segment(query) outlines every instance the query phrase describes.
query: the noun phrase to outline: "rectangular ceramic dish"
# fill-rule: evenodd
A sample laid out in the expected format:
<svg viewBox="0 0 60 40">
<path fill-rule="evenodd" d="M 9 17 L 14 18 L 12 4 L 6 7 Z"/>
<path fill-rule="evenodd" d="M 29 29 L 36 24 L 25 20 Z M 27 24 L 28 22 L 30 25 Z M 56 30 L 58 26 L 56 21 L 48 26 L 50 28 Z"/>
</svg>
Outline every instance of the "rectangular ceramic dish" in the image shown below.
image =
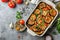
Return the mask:
<svg viewBox="0 0 60 40">
<path fill-rule="evenodd" d="M 53 8 L 56 10 L 57 14 L 56 15 L 49 25 L 41 35 L 36 34 L 36 33 L 29 29 L 29 28 L 26 23 L 27 31 L 28 33 L 34 36 L 43 36 L 46 32 L 51 26 L 54 21 L 58 15 L 58 13 L 57 9 L 56 9 L 54 4 L 51 2 L 47 0 L 43 1 L 45 0 L 43 0 L 39 2 L 36 6 L 32 13 L 29 15 L 31 15 L 39 4 L 41 2 L 43 2 L 51 6 L 53 7 L 51 8 Z M 28 20 L 30 16 L 29 16 L 27 20 Z M 27 21 L 26 20 L 26 22 L 27 22 Z"/>
</svg>

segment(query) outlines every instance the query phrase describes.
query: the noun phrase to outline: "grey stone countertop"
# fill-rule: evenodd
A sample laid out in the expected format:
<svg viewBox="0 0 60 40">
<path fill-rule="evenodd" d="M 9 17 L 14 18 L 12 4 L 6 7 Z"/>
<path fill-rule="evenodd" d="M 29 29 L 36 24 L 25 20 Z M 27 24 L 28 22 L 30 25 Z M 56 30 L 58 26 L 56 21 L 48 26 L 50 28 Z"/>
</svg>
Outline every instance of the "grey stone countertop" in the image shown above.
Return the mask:
<svg viewBox="0 0 60 40">
<path fill-rule="evenodd" d="M 17 5 L 16 8 L 12 9 L 8 7 L 8 3 L 4 3 L 0 1 L 0 40 L 18 40 L 17 35 L 20 34 L 20 40 L 44 40 L 44 38 L 42 37 L 35 37 L 37 36 L 34 37 L 25 31 L 25 32 L 20 33 L 16 31 L 9 28 L 9 24 L 12 22 L 15 23 L 16 21 L 16 12 L 18 11 L 22 11 L 21 8 L 23 7 L 24 9 L 25 5 L 23 4 Z M 28 15 L 29 17 L 29 15 L 35 7 L 36 6 L 30 3 L 26 9 L 25 8 L 25 13 L 23 13 L 23 18 L 25 21 Z M 58 35 L 53 35 L 54 39 L 55 40 L 60 40 L 60 34 L 56 34 Z"/>
</svg>

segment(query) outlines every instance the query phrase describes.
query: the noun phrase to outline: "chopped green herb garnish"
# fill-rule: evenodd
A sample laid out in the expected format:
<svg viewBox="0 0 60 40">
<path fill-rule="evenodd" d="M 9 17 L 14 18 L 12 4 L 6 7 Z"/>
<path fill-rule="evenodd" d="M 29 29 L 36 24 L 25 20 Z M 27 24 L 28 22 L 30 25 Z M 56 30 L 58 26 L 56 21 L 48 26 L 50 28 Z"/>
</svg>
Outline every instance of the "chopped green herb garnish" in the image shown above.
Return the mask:
<svg viewBox="0 0 60 40">
<path fill-rule="evenodd" d="M 40 25 L 39 23 L 36 27 L 36 29 L 40 30 Z"/>
<path fill-rule="evenodd" d="M 38 26 L 35 27 L 39 30 L 40 30 L 40 27 Z"/>
<path fill-rule="evenodd" d="M 41 8 L 40 11 L 41 15 L 43 11 Z"/>
<path fill-rule="evenodd" d="M 41 24 L 43 27 L 44 23 L 44 19 L 42 19 L 42 24 Z"/>
<path fill-rule="evenodd" d="M 37 18 L 38 15 L 39 14 L 35 14 Z"/>
</svg>

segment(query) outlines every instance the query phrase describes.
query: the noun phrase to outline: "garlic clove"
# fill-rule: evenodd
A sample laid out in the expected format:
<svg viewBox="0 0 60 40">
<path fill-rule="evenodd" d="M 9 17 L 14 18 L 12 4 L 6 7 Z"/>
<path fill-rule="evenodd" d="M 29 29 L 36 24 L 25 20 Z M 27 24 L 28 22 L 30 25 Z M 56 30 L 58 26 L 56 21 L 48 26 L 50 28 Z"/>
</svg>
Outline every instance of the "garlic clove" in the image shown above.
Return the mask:
<svg viewBox="0 0 60 40">
<path fill-rule="evenodd" d="M 11 22 L 9 25 L 10 28 L 13 29 L 14 29 L 14 23 Z"/>
</svg>

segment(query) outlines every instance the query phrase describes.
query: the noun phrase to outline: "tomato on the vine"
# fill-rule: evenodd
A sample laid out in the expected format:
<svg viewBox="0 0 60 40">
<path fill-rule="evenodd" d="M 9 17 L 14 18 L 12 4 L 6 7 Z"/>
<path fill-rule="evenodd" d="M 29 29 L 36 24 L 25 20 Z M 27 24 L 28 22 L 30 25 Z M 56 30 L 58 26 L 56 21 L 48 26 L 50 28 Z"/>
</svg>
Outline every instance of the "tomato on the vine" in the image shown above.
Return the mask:
<svg viewBox="0 0 60 40">
<path fill-rule="evenodd" d="M 0 0 L 3 2 L 8 2 L 10 0 Z"/>
<path fill-rule="evenodd" d="M 8 6 L 11 8 L 15 8 L 16 5 L 14 1 L 10 1 L 9 3 L 8 1 Z"/>
<path fill-rule="evenodd" d="M 24 1 L 22 0 L 16 0 L 17 5 L 18 4 L 20 4 Z"/>
</svg>

